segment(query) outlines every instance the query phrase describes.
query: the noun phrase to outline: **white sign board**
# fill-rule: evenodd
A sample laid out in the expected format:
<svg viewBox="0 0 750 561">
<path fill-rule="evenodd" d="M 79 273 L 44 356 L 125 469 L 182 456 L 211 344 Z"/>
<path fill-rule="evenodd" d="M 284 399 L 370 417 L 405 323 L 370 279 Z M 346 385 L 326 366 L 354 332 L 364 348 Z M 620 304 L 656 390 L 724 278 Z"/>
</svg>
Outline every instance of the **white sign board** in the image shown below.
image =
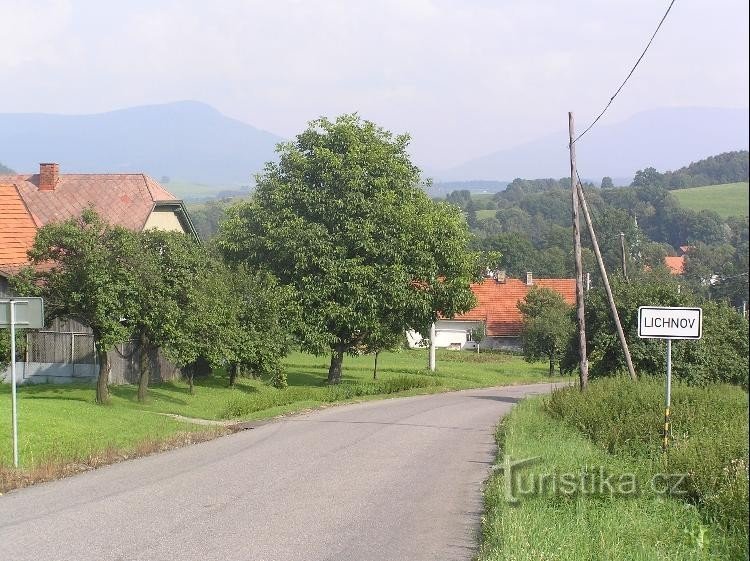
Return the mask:
<svg viewBox="0 0 750 561">
<path fill-rule="evenodd" d="M 14 303 L 15 328 L 30 329 L 39 329 L 44 328 L 44 312 L 43 299 L 39 297 L 19 297 L 12 299 Z M 0 302 L 0 328 L 6 328 L 10 326 L 10 299 L 2 299 Z"/>
<path fill-rule="evenodd" d="M 702 308 L 672 307 L 657 307 L 641 306 L 638 311 L 638 337 L 643 338 L 682 339 L 700 339 L 702 335 Z"/>
</svg>

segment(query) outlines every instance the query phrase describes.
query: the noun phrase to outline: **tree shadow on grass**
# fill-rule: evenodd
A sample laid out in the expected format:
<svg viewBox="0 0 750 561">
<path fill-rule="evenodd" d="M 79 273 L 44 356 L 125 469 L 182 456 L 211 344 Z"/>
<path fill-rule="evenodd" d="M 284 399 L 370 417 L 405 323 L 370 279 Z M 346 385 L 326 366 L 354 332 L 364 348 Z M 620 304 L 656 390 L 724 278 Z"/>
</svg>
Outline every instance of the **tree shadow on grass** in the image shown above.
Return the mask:
<svg viewBox="0 0 750 561">
<path fill-rule="evenodd" d="M 93 397 L 91 398 L 87 398 L 79 396 L 50 395 L 49 395 L 22 395 L 22 400 L 38 400 L 61 401 L 77 401 L 87 403 L 93 403 L 94 401 Z"/>
<path fill-rule="evenodd" d="M 18 387 L 18 394 L 20 399 L 29 400 L 63 400 L 87 402 L 93 402 L 95 395 L 95 386 L 88 384 L 67 384 L 63 385 L 41 384 L 25 384 Z M 90 397 L 81 394 L 82 391 L 86 392 Z M 10 390 L 6 393 L 10 394 Z"/>
<path fill-rule="evenodd" d="M 149 396 L 148 401 L 158 396 L 158 399 L 172 404 L 183 405 L 187 405 L 188 401 L 176 396 L 170 395 L 172 392 L 189 396 L 189 391 L 182 391 L 182 388 L 176 388 L 170 387 L 167 391 L 163 391 L 167 388 L 155 386 L 149 388 Z M 137 402 L 137 386 L 126 386 L 110 386 L 109 390 L 111 395 L 122 399 L 126 401 Z"/>
<path fill-rule="evenodd" d="M 322 374 L 317 374 L 309 372 L 287 372 L 289 386 L 302 387 L 322 387 L 326 385 L 327 381 L 326 375 Z"/>
</svg>

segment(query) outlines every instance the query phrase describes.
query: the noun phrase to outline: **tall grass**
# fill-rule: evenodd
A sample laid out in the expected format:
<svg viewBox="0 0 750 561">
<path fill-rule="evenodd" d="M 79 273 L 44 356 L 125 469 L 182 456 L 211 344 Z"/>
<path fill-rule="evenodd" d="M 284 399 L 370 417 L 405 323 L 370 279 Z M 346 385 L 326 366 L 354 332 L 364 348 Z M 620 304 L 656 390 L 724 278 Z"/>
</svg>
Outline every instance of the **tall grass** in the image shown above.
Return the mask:
<svg viewBox="0 0 750 561">
<path fill-rule="evenodd" d="M 677 384 L 673 388 L 672 409 L 673 440 L 666 454 L 661 451 L 661 437 L 664 418 L 664 386 L 661 380 L 645 378 L 635 384 L 624 378 L 596 380 L 586 392 L 567 389 L 556 391 L 549 397 L 546 407 L 550 414 L 575 428 L 597 445 L 611 454 L 626 456 L 648 464 L 651 472 L 662 471 L 687 474 L 685 481 L 686 499 L 697 506 L 704 518 L 721 524 L 740 541 L 748 540 L 748 413 L 748 394 L 739 388 L 727 385 L 716 385 L 700 388 Z"/>
<path fill-rule="evenodd" d="M 506 474 L 500 472 L 488 481 L 485 493 L 486 512 L 482 520 L 482 541 L 478 561 L 529 561 L 548 560 L 571 561 L 696 561 L 719 559 L 744 559 L 743 544 L 718 524 L 704 519 L 697 508 L 674 498 L 655 493 L 649 484 L 651 464 L 645 460 L 622 454 L 610 454 L 584 435 L 579 429 L 552 416 L 542 397 L 521 402 L 505 419 L 496 434 L 502 457 L 507 454 L 515 459 L 538 457 L 521 474 L 530 480 L 543 474 L 585 474 L 600 468 L 610 474 L 632 474 L 638 482 L 639 493 L 623 496 L 579 492 L 571 494 L 543 492 L 521 496 L 517 505 L 506 500 Z"/>
</svg>

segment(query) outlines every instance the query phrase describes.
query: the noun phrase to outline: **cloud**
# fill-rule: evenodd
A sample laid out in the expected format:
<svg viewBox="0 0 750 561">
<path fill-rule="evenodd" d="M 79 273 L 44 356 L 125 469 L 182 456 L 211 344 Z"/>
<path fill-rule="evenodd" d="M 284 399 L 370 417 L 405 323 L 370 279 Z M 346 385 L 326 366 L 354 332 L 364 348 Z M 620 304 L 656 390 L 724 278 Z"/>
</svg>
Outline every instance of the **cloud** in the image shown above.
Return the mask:
<svg viewBox="0 0 750 561">
<path fill-rule="evenodd" d="M 476 0 L 301 0 L 206 2 L 195 0 L 134 1 L 119 3 L 85 0 L 30 2 L 0 0 L 0 13 L 11 22 L 0 55 L 0 65 L 7 82 L 24 86 L 0 91 L 1 107 L 6 111 L 92 112 L 138 104 L 184 99 L 204 100 L 229 115 L 290 137 L 314 117 L 355 111 L 396 131 L 413 133 L 413 153 L 419 161 L 431 166 L 446 166 L 565 127 L 566 110 L 575 110 L 582 122 L 598 112 L 634 61 L 667 5 L 647 0 L 504 1 Z M 747 106 L 748 93 L 748 4 L 740 0 L 718 0 L 710 4 L 677 3 L 648 56 L 612 110 L 611 119 L 623 118 L 638 110 L 665 105 Z"/>
</svg>

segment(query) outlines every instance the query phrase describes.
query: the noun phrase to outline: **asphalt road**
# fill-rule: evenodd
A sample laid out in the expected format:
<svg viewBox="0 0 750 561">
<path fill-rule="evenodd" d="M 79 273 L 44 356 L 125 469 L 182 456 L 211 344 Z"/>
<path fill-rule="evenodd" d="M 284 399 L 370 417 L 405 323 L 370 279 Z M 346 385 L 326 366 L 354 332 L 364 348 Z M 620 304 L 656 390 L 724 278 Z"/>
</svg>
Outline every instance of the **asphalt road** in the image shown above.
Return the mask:
<svg viewBox="0 0 750 561">
<path fill-rule="evenodd" d="M 21 490 L 0 497 L 0 561 L 174 560 L 195 561 L 366 561 L 471 560 L 476 548 L 482 507 L 481 488 L 496 454 L 492 430 L 499 419 L 523 396 L 549 391 L 550 384 L 467 391 L 335 407 L 274 422 L 212 441 L 111 466 L 60 481 Z"/>
</svg>

